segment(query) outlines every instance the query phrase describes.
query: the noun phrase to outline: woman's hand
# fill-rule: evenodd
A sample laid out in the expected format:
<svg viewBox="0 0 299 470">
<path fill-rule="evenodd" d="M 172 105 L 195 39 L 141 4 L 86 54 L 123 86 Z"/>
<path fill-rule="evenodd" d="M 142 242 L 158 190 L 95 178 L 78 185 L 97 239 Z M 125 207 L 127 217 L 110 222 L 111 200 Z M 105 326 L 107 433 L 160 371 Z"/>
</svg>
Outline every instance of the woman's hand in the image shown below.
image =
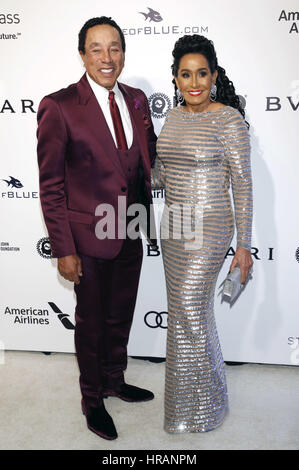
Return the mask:
<svg viewBox="0 0 299 470">
<path fill-rule="evenodd" d="M 245 283 L 248 277 L 249 273 L 250 270 L 253 264 L 251 253 L 246 249 L 242 247 L 238 247 L 230 267 L 230 272 L 232 272 L 234 268 L 238 265 L 240 267 L 241 275 L 241 283 Z"/>
</svg>

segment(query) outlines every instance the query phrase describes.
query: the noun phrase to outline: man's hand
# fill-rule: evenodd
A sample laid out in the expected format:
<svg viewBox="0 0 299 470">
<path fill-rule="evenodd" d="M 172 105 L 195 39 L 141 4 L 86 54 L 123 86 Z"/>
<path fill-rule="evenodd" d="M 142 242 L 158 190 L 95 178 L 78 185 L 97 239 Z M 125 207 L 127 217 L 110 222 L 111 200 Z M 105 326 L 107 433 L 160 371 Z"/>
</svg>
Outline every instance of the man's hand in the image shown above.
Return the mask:
<svg viewBox="0 0 299 470">
<path fill-rule="evenodd" d="M 59 258 L 58 259 L 58 269 L 60 274 L 63 278 L 76 284 L 80 283 L 79 277 L 82 276 L 82 268 L 81 259 L 76 255 L 71 255 Z"/>
<path fill-rule="evenodd" d="M 246 249 L 242 247 L 238 247 L 230 267 L 230 272 L 232 272 L 234 268 L 238 265 L 239 265 L 241 273 L 241 283 L 245 283 L 248 277 L 249 272 L 253 264 L 253 263 L 250 252 Z"/>
</svg>

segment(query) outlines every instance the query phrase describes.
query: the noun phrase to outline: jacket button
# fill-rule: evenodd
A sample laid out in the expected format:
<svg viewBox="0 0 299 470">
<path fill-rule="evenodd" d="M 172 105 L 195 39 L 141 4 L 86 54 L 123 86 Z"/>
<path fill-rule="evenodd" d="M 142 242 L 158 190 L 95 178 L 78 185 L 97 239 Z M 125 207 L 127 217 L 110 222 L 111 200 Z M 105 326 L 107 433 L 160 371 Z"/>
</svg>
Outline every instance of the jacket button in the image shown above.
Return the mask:
<svg viewBox="0 0 299 470">
<path fill-rule="evenodd" d="M 122 187 L 121 190 L 122 192 L 126 192 L 127 188 L 126 187 Z"/>
</svg>

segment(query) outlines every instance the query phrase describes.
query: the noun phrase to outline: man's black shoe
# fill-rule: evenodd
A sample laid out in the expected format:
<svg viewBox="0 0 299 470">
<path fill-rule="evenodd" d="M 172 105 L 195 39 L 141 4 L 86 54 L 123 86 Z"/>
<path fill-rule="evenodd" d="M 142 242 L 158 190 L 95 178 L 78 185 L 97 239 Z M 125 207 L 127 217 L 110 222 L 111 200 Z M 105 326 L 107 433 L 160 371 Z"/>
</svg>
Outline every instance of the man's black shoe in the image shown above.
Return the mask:
<svg viewBox="0 0 299 470">
<path fill-rule="evenodd" d="M 90 407 L 86 408 L 83 399 L 81 403 L 82 405 L 82 409 L 83 413 L 86 417 L 87 423 L 87 427 L 93 432 L 105 439 L 112 440 L 118 438 L 117 432 L 115 426 L 111 417 L 105 408 L 104 404 L 102 404 L 98 407 Z"/>
<path fill-rule="evenodd" d="M 130 402 L 140 402 L 152 400 L 154 398 L 154 394 L 150 391 L 131 385 L 123 383 L 115 390 L 104 390 L 103 397 L 106 398 L 110 396 L 117 397 L 125 401 Z"/>
</svg>

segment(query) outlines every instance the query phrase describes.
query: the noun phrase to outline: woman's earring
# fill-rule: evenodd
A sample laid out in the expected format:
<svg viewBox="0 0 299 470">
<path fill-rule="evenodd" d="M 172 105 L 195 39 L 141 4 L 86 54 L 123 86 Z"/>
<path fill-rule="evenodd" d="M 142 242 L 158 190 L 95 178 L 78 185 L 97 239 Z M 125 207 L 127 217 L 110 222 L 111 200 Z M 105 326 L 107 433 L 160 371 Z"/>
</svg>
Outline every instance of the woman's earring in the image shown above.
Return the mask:
<svg viewBox="0 0 299 470">
<path fill-rule="evenodd" d="M 217 88 L 216 84 L 212 84 L 210 92 L 210 99 L 211 101 L 215 101 L 216 100 L 217 92 Z"/>
<path fill-rule="evenodd" d="M 184 102 L 184 98 L 180 90 L 178 88 L 176 91 L 177 100 L 179 104 L 179 106 Z"/>
</svg>

